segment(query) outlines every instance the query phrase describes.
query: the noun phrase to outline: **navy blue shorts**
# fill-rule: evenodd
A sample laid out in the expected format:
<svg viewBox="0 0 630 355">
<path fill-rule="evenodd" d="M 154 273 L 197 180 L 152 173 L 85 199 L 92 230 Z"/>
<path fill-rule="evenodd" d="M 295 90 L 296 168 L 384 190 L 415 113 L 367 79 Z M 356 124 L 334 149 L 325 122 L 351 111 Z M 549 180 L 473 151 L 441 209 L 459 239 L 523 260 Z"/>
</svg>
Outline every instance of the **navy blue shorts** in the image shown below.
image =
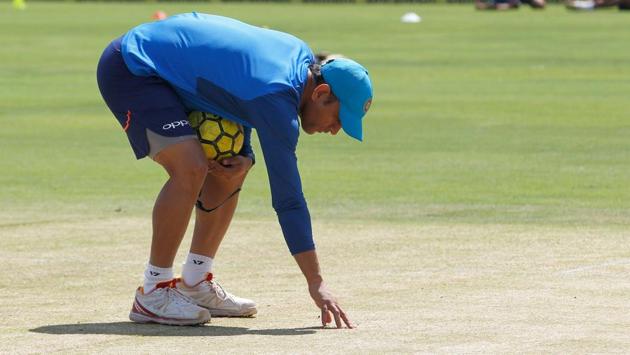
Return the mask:
<svg viewBox="0 0 630 355">
<path fill-rule="evenodd" d="M 149 154 L 150 149 L 147 137 L 147 129 L 163 137 L 178 137 L 196 135 L 187 120 L 187 112 L 181 100 L 169 83 L 157 76 L 137 76 L 131 73 L 124 62 L 120 49 L 121 43 L 121 37 L 111 43 L 104 51 L 99 61 L 97 71 L 97 81 L 102 96 L 107 105 L 125 131 L 137 159 L 141 159 Z"/>
</svg>

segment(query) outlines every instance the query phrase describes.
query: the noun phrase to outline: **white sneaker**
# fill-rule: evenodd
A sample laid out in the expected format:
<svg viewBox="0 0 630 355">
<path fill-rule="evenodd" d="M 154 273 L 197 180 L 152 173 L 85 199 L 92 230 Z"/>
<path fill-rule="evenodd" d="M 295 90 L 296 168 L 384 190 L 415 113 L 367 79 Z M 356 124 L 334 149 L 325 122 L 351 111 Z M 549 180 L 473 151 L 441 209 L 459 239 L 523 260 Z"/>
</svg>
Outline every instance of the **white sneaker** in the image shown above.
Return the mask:
<svg viewBox="0 0 630 355">
<path fill-rule="evenodd" d="M 209 321 L 211 316 L 208 310 L 198 306 L 189 298 L 179 292 L 175 287 L 175 279 L 169 281 L 158 283 L 155 289 L 145 294 L 143 288 L 139 287 L 136 292 L 135 299 L 129 315 L 130 320 L 140 323 L 157 323 L 171 325 L 195 325 L 205 323 Z"/>
<path fill-rule="evenodd" d="M 251 317 L 257 313 L 256 304 L 251 300 L 234 296 L 226 291 L 216 282 L 212 282 L 212 274 L 208 273 L 205 279 L 191 287 L 187 286 L 181 278 L 176 279 L 176 287 L 180 292 L 195 301 L 197 305 L 208 310 L 213 317 Z"/>
</svg>

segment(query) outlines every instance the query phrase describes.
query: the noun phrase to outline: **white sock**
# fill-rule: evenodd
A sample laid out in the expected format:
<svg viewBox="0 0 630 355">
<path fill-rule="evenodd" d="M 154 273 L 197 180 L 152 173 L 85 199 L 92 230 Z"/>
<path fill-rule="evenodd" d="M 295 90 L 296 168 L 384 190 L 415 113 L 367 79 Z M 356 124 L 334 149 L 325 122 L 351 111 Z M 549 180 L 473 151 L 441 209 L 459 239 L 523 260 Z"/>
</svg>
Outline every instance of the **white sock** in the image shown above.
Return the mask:
<svg viewBox="0 0 630 355">
<path fill-rule="evenodd" d="M 173 279 L 173 268 L 160 268 L 148 263 L 144 273 L 144 283 L 143 288 L 145 294 L 152 291 L 158 283 L 166 281 Z"/>
<path fill-rule="evenodd" d="M 189 286 L 193 286 L 202 281 L 205 277 L 207 273 L 211 272 L 212 267 L 213 259 L 207 256 L 191 253 L 189 253 L 186 261 L 183 265 L 182 272 L 182 278 L 185 284 Z"/>
</svg>

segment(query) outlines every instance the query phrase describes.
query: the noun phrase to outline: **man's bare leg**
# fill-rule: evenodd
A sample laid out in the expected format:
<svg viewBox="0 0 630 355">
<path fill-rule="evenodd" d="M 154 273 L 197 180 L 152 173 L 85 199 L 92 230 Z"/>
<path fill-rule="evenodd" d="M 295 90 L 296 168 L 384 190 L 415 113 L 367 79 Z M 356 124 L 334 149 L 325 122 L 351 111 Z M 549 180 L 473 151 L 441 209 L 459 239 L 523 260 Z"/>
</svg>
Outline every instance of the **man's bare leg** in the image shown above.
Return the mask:
<svg viewBox="0 0 630 355">
<path fill-rule="evenodd" d="M 237 193 L 231 197 L 228 197 L 242 186 L 245 176 L 239 177 L 229 180 L 214 175 L 208 174 L 203 186 L 200 198 L 205 208 L 213 208 L 220 205 L 220 207 L 211 212 L 206 212 L 196 208 L 196 214 L 195 227 L 190 252 L 214 258 L 232 219 L 238 202 L 239 193 Z"/>
<path fill-rule="evenodd" d="M 153 232 L 150 259 L 150 265 L 166 268 L 172 267 L 174 259 L 189 222 L 193 207 L 208 171 L 207 161 L 199 142 L 195 140 L 189 140 L 167 147 L 156 155 L 154 160 L 165 168 L 169 177 L 158 196 L 153 209 Z"/>
<path fill-rule="evenodd" d="M 211 279 L 211 266 L 204 262 L 212 262 L 223 239 L 231 221 L 238 202 L 238 193 L 233 193 L 242 186 L 246 174 L 226 180 L 222 177 L 208 174 L 199 199 L 202 203 L 205 209 L 215 209 L 209 213 L 197 208 L 195 227 L 189 257 L 183 268 L 182 281 L 177 284 L 178 290 L 192 299 L 200 306 L 209 310 L 212 316 L 245 317 L 252 316 L 257 313 L 256 303 L 251 300 L 235 296 L 226 291 Z"/>
<path fill-rule="evenodd" d="M 165 324 L 186 325 L 203 324 L 210 320 L 211 315 L 208 309 L 199 306 L 172 288 L 172 266 L 174 258 L 189 221 L 194 202 L 208 170 L 207 161 L 199 143 L 195 139 L 183 141 L 167 147 L 155 156 L 154 160 L 164 167 L 169 176 L 156 200 L 153 212 L 153 232 L 150 261 L 145 272 L 144 286 L 137 289 L 132 308 L 129 315 L 131 321 L 143 323 L 151 322 Z"/>
</svg>

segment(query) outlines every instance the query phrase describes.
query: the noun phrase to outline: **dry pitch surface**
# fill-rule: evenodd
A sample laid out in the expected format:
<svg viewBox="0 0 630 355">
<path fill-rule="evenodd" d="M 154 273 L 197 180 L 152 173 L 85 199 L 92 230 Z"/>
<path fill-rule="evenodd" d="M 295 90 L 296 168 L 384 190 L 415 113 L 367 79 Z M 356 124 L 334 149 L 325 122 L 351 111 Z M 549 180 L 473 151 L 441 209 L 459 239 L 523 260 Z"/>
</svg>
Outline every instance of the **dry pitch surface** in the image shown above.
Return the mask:
<svg viewBox="0 0 630 355">
<path fill-rule="evenodd" d="M 607 228 L 577 228 L 483 225 L 314 224 L 326 279 L 358 326 L 356 330 L 332 330 L 319 327 L 318 311 L 310 301 L 303 280 L 282 242 L 278 225 L 272 221 L 235 221 L 219 254 L 215 270 L 218 279 L 233 293 L 255 299 L 259 305 L 259 317 L 247 319 L 213 319 L 210 325 L 199 327 L 175 327 L 133 324 L 126 320 L 134 289 L 138 284 L 148 248 L 149 220 L 135 218 L 81 219 L 69 217 L 63 221 L 0 226 L 3 246 L 0 252 L 0 268 L 6 272 L 0 283 L 0 351 L 8 353 L 53 352 L 73 353 L 226 352 L 306 353 L 323 352 L 380 353 L 384 352 L 423 353 L 598 353 L 623 352 L 630 349 L 629 275 L 630 257 L 620 246 L 627 240 L 628 232 Z M 176 263 L 178 269 L 183 256 L 181 252 Z"/>
</svg>

